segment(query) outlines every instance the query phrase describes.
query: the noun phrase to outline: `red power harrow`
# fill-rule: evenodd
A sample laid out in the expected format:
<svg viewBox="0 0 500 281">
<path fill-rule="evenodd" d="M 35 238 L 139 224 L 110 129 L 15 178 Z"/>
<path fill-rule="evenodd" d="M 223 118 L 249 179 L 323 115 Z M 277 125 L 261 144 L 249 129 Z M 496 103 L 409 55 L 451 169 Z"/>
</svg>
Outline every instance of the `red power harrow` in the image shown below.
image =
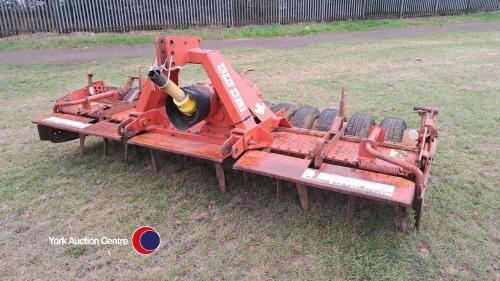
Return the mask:
<svg viewBox="0 0 500 281">
<path fill-rule="evenodd" d="M 82 154 L 86 135 L 103 138 L 106 154 L 109 140 L 125 143 L 125 160 L 128 153 L 128 144 L 150 149 L 154 171 L 159 169 L 154 151 L 160 150 L 213 161 L 221 192 L 226 190 L 222 161 L 228 158 L 237 159 L 232 168 L 243 171 L 245 177 L 251 173 L 277 178 L 276 190 L 279 197 L 286 181 L 295 183 L 303 211 L 309 210 L 308 187 L 344 193 L 348 196 L 346 219 L 351 220 L 357 208 L 359 197 L 385 202 L 397 206 L 401 230 L 408 232 L 408 208 L 415 209 L 415 229 L 418 230 L 422 216 L 424 196 L 437 141 L 437 131 L 433 120 L 439 110 L 427 107 L 414 107 L 422 122 L 418 130 L 408 129 L 404 120 L 394 117 L 385 118 L 378 126 L 369 114 L 356 113 L 347 121 L 345 115 L 344 91 L 342 91 L 338 108 L 327 108 L 322 111 L 310 106 L 296 107 L 286 103 L 272 105 L 262 99 L 262 94 L 253 83 L 237 73 L 218 52 L 201 48 L 201 40 L 197 37 L 163 36 L 156 39 L 156 57 L 147 77 L 130 77 L 122 88 L 109 87 L 102 81 L 94 81 L 89 73 L 87 85 L 60 98 L 55 103 L 52 113 L 35 119 L 41 140 L 49 140 L 55 143 L 79 139 Z M 211 83 L 179 87 L 179 71 L 187 64 L 198 64 L 203 67 Z"/>
</svg>

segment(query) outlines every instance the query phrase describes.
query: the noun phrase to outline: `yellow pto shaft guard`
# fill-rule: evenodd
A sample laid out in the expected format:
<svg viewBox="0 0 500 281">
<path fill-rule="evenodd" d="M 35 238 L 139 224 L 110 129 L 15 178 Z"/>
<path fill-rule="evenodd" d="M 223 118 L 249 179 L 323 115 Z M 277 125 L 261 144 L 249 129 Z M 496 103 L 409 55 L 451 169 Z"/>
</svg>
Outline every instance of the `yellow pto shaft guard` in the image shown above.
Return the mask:
<svg viewBox="0 0 500 281">
<path fill-rule="evenodd" d="M 164 92 L 172 97 L 175 104 L 184 115 L 191 116 L 197 109 L 196 101 L 189 96 L 177 85 L 169 79 L 162 73 L 160 69 L 156 68 L 152 68 L 148 74 L 151 81 L 156 85 Z"/>
</svg>

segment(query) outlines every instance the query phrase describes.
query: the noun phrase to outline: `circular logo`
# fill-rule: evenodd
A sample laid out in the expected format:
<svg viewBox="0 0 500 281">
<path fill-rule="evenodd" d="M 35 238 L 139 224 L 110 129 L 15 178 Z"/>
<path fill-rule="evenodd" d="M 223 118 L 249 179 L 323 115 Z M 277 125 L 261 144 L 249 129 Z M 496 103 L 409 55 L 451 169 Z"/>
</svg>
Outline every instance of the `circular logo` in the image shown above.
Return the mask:
<svg viewBox="0 0 500 281">
<path fill-rule="evenodd" d="M 154 253 L 160 244 L 160 236 L 157 231 L 153 228 L 148 226 L 142 226 L 135 231 L 132 238 L 132 244 L 135 250 L 139 253 L 144 255 L 148 255 Z"/>
</svg>

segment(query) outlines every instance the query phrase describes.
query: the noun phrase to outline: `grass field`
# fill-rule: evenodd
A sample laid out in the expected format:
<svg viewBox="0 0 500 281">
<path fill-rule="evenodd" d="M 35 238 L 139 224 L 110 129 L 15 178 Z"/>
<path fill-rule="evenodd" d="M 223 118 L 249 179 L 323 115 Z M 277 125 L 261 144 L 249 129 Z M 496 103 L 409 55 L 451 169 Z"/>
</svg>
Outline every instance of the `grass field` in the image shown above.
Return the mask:
<svg viewBox="0 0 500 281">
<path fill-rule="evenodd" d="M 500 279 L 498 222 L 500 137 L 500 31 L 492 32 L 452 34 L 444 36 L 321 44 L 305 49 L 224 50 L 223 54 L 237 69 L 256 68 L 248 76 L 254 80 L 269 100 L 311 104 L 320 107 L 336 102 L 340 83 L 348 86 L 348 113 L 369 112 L 380 120 L 386 116 L 402 116 L 415 128 L 418 116 L 410 111 L 413 105 L 431 105 L 441 108 L 437 121 L 440 132 L 438 153 L 426 199 L 424 219 L 421 232 L 404 236 L 397 231 L 396 213 L 392 207 L 374 203 L 367 205 L 350 224 L 344 222 L 345 196 L 311 191 L 311 211 L 305 215 L 299 208 L 295 191 L 287 190 L 283 202 L 276 202 L 272 180 L 255 176 L 252 183 L 243 184 L 240 174 L 227 168 L 228 193 L 219 193 L 213 167 L 210 163 L 191 159 L 183 164 L 179 156 L 162 154 L 160 174 L 156 176 L 151 175 L 148 154 L 132 153 L 130 165 L 124 165 L 122 147 L 114 144 L 109 157 L 103 156 L 101 140 L 88 140 L 86 157 L 79 157 L 77 140 L 57 145 L 39 141 L 36 129 L 30 122 L 34 117 L 51 111 L 52 101 L 62 93 L 85 83 L 87 70 L 93 69 L 98 77 L 120 84 L 127 75 L 135 75 L 138 65 L 148 65 L 150 58 L 137 58 L 80 65 L 12 67 L 0 66 L 1 129 L 0 148 L 0 275 L 4 279 L 112 279 L 120 280 L 143 279 L 235 279 L 398 280 L 496 280 Z M 145 257 L 137 255 L 131 246 L 50 246 L 48 236 L 130 238 L 136 228 L 143 224 L 155 226 L 162 238 L 161 248 L 153 255 Z M 200 69 L 187 67 L 181 78 L 185 84 L 203 79 Z"/>
<path fill-rule="evenodd" d="M 480 13 L 468 15 L 452 16 L 425 17 L 401 19 L 389 19 L 344 21 L 321 23 L 278 25 L 255 25 L 240 27 L 219 27 L 193 28 L 182 30 L 147 31 L 123 33 L 74 33 L 67 35 L 52 35 L 42 34 L 15 36 L 0 39 L 0 51 L 26 49 L 63 48 L 74 48 L 104 45 L 127 45 L 148 44 L 154 41 L 154 37 L 161 33 L 198 35 L 205 39 L 230 39 L 256 37 L 291 36 L 308 35 L 320 33 L 334 32 L 338 33 L 347 32 L 367 31 L 381 29 L 388 29 L 414 27 L 420 27 L 436 25 L 462 23 L 500 21 L 500 13 L 496 12 Z"/>
</svg>

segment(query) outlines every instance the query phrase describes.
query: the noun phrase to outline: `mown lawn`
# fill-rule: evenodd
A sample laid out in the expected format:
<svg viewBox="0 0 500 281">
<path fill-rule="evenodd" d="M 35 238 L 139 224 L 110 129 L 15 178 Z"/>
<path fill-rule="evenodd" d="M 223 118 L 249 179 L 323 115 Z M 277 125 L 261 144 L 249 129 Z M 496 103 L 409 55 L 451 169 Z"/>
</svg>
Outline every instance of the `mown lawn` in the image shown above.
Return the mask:
<svg viewBox="0 0 500 281">
<path fill-rule="evenodd" d="M 258 37 L 297 36 L 331 32 L 338 33 L 416 27 L 421 27 L 446 24 L 492 22 L 500 22 L 500 13 L 495 12 L 464 15 L 410 18 L 400 19 L 379 19 L 340 21 L 332 22 L 277 25 L 252 25 L 240 27 L 197 27 L 181 30 L 145 31 L 140 31 L 124 33 L 74 33 L 61 35 L 41 33 L 32 35 L 13 36 L 0 39 L 0 51 L 27 49 L 66 48 L 77 48 L 106 45 L 129 45 L 148 44 L 154 41 L 155 36 L 166 33 L 171 34 L 196 35 L 206 39 L 232 39 Z"/>
<path fill-rule="evenodd" d="M 114 144 L 109 157 L 103 156 L 101 140 L 90 139 L 85 157 L 78 156 L 78 140 L 58 145 L 39 141 L 36 129 L 30 122 L 34 117 L 51 111 L 52 101 L 62 93 L 85 83 L 87 70 L 93 69 L 98 77 L 120 84 L 125 80 L 125 75 L 135 75 L 139 65 L 147 65 L 152 58 L 137 58 L 79 65 L 12 67 L 0 66 L 0 96 L 2 103 L 0 114 L 0 276 L 4 279 L 221 279 L 407 280 L 494 280 L 499 278 L 498 193 L 500 148 L 500 31 L 492 32 L 453 34 L 442 36 L 320 44 L 309 48 L 272 50 L 268 49 L 224 50 L 224 54 L 237 70 L 256 68 L 247 75 L 254 80 L 269 100 L 311 104 L 320 107 L 336 102 L 340 83 L 348 86 L 348 114 L 362 111 L 372 113 L 379 121 L 385 116 L 402 116 L 414 127 L 418 124 L 417 114 L 411 112 L 412 105 L 431 105 L 441 108 L 437 121 L 440 132 L 440 142 L 425 205 L 425 215 L 421 231 L 407 236 L 398 233 L 395 209 L 389 206 L 373 203 L 366 205 L 352 223 L 344 223 L 345 197 L 341 195 L 311 191 L 311 211 L 305 215 L 299 208 L 295 191 L 289 188 L 282 203 L 275 200 L 273 180 L 255 176 L 250 183 L 244 184 L 239 173 L 226 168 L 229 192 L 219 193 L 211 163 L 190 159 L 184 163 L 179 156 L 162 154 L 160 174 L 152 176 L 148 154 L 132 152 L 130 164 L 124 165 L 121 145 Z M 55 246 L 49 244 L 49 236 L 130 238 L 135 229 L 144 224 L 156 227 L 162 238 L 161 248 L 151 256 L 140 256 L 129 246 Z M 188 66 L 181 78 L 187 83 L 203 80 L 200 69 Z"/>
</svg>

